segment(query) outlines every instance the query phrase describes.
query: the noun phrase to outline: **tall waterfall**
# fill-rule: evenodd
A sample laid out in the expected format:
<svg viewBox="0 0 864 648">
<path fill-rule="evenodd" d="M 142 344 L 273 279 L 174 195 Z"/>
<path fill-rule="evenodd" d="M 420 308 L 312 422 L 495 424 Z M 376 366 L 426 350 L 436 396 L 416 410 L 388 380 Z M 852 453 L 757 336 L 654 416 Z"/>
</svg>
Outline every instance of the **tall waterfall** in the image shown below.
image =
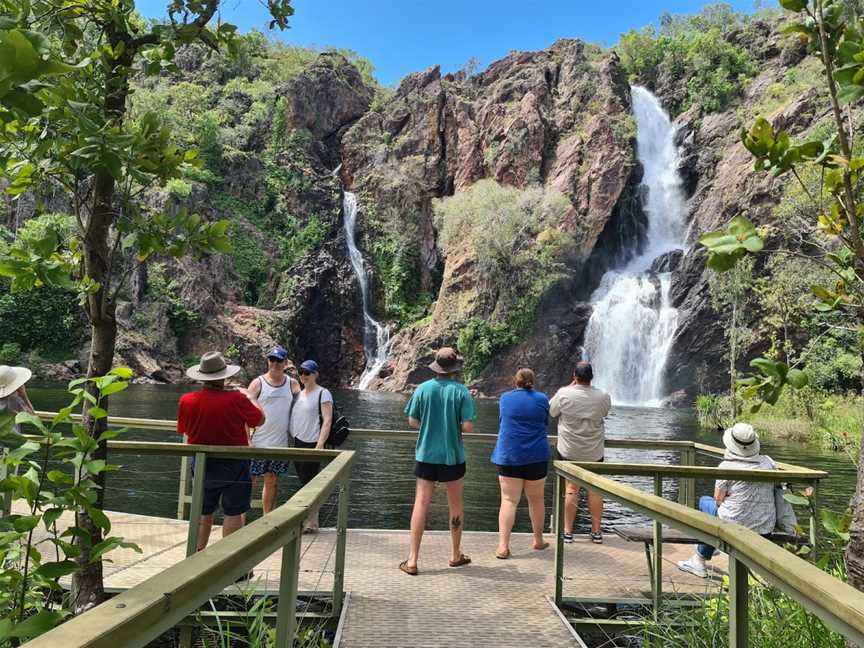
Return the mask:
<svg viewBox="0 0 864 648">
<path fill-rule="evenodd" d="M 664 254 L 684 247 L 685 201 L 677 169 L 678 152 L 674 142 L 675 129 L 657 98 L 644 88 L 635 86 L 630 89 L 637 128 L 637 156 L 644 169 L 642 184 L 642 205 L 648 221 L 646 239 L 640 253 L 622 267 L 612 269 L 605 274 L 591 298 L 594 308 L 585 333 L 584 355 L 593 363 L 596 385 L 609 392 L 616 404 L 658 406 L 663 398 L 663 377 L 665 365 L 677 324 L 678 312 L 670 303 L 671 272 L 649 272 L 653 261 Z M 639 241 L 633 241 L 634 251 Z"/>
<path fill-rule="evenodd" d="M 364 321 L 364 352 L 366 359 L 366 366 L 356 386 L 359 390 L 367 389 L 371 382 L 376 378 L 386 362 L 389 350 L 390 342 L 389 330 L 372 317 L 369 306 L 369 294 L 368 277 L 362 256 L 356 245 L 355 233 L 358 204 L 356 194 L 345 191 L 343 199 L 344 227 L 349 256 L 354 273 L 360 286 Z"/>
</svg>

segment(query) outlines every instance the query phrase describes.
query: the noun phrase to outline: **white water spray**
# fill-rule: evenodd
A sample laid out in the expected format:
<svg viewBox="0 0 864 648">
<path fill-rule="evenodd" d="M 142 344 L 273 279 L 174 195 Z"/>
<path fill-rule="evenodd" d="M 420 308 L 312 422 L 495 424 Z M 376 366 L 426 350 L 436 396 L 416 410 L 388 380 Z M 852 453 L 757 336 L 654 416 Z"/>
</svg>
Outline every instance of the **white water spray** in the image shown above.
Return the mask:
<svg viewBox="0 0 864 648">
<path fill-rule="evenodd" d="M 356 245 L 355 238 L 355 233 L 358 204 L 356 194 L 345 191 L 343 199 L 344 225 L 346 239 L 349 255 L 353 270 L 360 286 L 364 323 L 364 352 L 366 359 L 366 366 L 357 384 L 357 389 L 365 390 L 378 375 L 386 362 L 388 356 L 390 344 L 390 336 L 388 328 L 382 325 L 372 317 L 369 307 L 369 297 L 368 276 L 366 272 L 362 255 Z"/>
<path fill-rule="evenodd" d="M 642 184 L 645 192 L 642 206 L 649 222 L 643 250 L 623 267 L 607 271 L 591 298 L 594 308 L 585 333 L 585 355 L 593 363 L 596 385 L 609 392 L 616 404 L 659 406 L 663 397 L 663 374 L 677 324 L 678 314 L 669 299 L 671 273 L 648 274 L 652 262 L 661 255 L 684 247 L 684 222 L 686 207 L 678 171 L 678 151 L 674 143 L 675 129 L 657 98 L 644 88 L 633 86 L 631 92 L 633 109 L 637 125 L 637 156 L 644 169 Z"/>
</svg>

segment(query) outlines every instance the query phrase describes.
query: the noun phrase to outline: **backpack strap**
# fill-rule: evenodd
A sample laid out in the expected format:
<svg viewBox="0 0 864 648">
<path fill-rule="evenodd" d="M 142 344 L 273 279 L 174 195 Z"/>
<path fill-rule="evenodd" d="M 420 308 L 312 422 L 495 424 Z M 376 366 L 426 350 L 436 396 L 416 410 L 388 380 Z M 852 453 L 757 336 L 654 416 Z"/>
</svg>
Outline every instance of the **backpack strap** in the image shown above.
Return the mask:
<svg viewBox="0 0 864 648">
<path fill-rule="evenodd" d="M 322 400 L 324 388 L 320 387 L 318 402 L 319 426 L 319 433 L 320 431 L 320 427 L 323 426 L 324 418 L 323 420 L 322 405 Z"/>
</svg>

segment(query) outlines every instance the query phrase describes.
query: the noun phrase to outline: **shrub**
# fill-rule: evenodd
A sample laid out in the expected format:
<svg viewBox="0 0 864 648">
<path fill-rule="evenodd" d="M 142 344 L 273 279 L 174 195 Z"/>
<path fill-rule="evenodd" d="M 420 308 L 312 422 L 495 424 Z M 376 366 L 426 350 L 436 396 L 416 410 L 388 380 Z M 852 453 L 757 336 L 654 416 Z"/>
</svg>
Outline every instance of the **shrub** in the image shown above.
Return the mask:
<svg viewBox="0 0 864 648">
<path fill-rule="evenodd" d="M 171 196 L 179 201 L 188 199 L 192 191 L 191 185 L 179 178 L 171 178 L 166 184 L 166 189 Z"/>
<path fill-rule="evenodd" d="M 13 342 L 8 343 L 3 343 L 0 347 L 0 364 L 11 365 L 17 365 L 21 361 L 22 353 L 20 344 Z"/>
<path fill-rule="evenodd" d="M 84 328 L 84 319 L 74 293 L 57 288 L 41 287 L 25 292 L 8 292 L 8 282 L 0 282 L 0 292 L 6 292 L 0 296 L 0 344 L 16 344 L 22 353 L 37 349 L 48 350 L 61 350 L 66 352 L 80 343 Z"/>
<path fill-rule="evenodd" d="M 169 315 L 169 325 L 176 337 L 181 338 L 200 323 L 200 314 L 183 301 L 177 291 L 176 282 L 168 278 L 163 263 L 154 263 L 149 266 L 148 279 L 148 293 L 151 299 L 167 304 Z"/>
</svg>

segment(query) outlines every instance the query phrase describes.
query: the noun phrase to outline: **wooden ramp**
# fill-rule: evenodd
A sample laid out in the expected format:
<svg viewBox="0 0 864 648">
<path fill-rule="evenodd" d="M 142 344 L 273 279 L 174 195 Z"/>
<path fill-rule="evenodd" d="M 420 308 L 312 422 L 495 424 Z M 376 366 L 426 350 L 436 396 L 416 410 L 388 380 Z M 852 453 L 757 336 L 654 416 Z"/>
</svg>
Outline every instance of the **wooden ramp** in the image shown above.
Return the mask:
<svg viewBox="0 0 864 648">
<path fill-rule="evenodd" d="M 477 645 L 481 646 L 550 648 L 576 644 L 571 631 L 547 599 L 553 592 L 554 564 L 552 547 L 544 551 L 532 550 L 530 534 L 514 534 L 511 545 L 513 556 L 510 560 L 496 560 L 497 533 L 466 531 L 462 548 L 472 559 L 472 564 L 458 569 L 447 566 L 450 540 L 447 531 L 427 531 L 423 540 L 418 576 L 412 578 L 397 569 L 408 550 L 408 531 L 349 529 L 345 573 L 345 590 L 351 593 L 339 644 L 345 648 L 423 648 Z M 649 572 L 643 546 L 607 533 L 602 546 L 578 536 L 573 545 L 565 545 L 565 573 L 564 596 L 595 599 L 650 598 Z M 110 591 L 121 591 L 134 586 L 185 558 L 187 523 L 183 521 L 109 511 L 113 533 L 141 546 L 143 554 L 123 549 L 110 553 L 112 562 L 105 565 L 105 586 Z M 332 585 L 336 532 L 326 529 L 315 535 L 303 537 L 299 590 L 326 592 Z M 692 545 L 664 545 L 664 593 L 703 593 L 712 583 L 678 571 L 674 563 L 691 555 Z M 278 592 L 280 556 L 278 552 L 255 568 L 254 585 L 259 591 Z M 726 570 L 725 557 L 717 556 L 714 567 Z M 221 529 L 214 528 L 211 543 L 221 537 Z"/>
</svg>

